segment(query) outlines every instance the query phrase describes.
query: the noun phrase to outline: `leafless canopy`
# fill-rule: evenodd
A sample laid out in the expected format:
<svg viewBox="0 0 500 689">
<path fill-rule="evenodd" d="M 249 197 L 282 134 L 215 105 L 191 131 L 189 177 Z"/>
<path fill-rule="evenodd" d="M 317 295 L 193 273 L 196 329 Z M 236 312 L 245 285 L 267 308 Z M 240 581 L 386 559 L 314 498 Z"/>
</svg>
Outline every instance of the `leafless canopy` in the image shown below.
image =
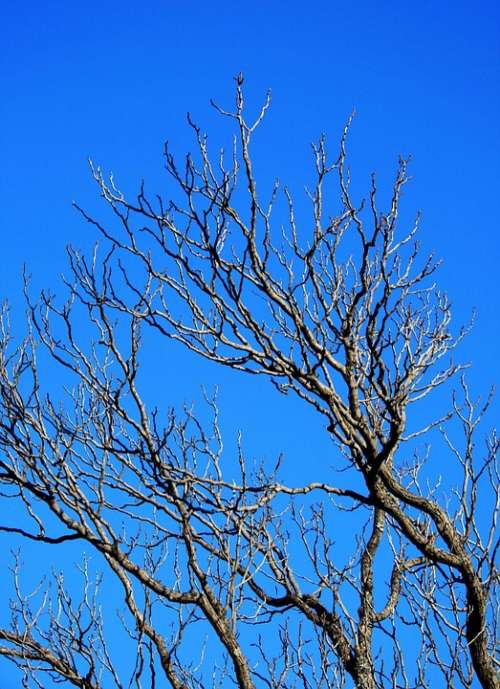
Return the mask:
<svg viewBox="0 0 500 689">
<path fill-rule="evenodd" d="M 46 293 L 28 304 L 28 332 L 21 345 L 12 340 L 5 310 L 0 351 L 0 472 L 5 532 L 74 552 L 81 545 L 80 595 L 75 595 L 76 577 L 55 573 L 52 582 L 26 594 L 19 561 L 15 561 L 11 624 L 0 628 L 0 655 L 22 669 L 24 686 L 46 688 L 51 681 L 88 689 L 138 687 L 339 688 L 498 687 L 497 518 L 500 497 L 496 434 L 477 440 L 477 427 L 488 406 L 473 401 L 451 354 L 465 332 L 450 331 L 450 302 L 432 284 L 435 262 L 421 258 L 415 238 L 418 221 L 406 232 L 397 218 L 407 176 L 407 160 L 400 160 L 387 208 L 379 208 L 375 177 L 365 204 L 354 201 L 346 158 L 347 123 L 337 155 L 330 161 L 323 136 L 313 147 L 315 183 L 307 193 L 311 210 L 307 218 L 286 187 L 257 191 L 251 142 L 269 107 L 269 97 L 254 121 L 245 115 L 242 77 L 237 78 L 234 110 L 216 109 L 236 131 L 232 150 L 214 157 L 200 128 L 190 120 L 197 146 L 181 165 L 166 146 L 165 159 L 171 182 L 170 200 L 148 198 L 144 189 L 131 202 L 94 167 L 94 178 L 115 218 L 103 224 L 81 211 L 103 238 L 91 258 L 69 249 L 70 273 L 63 302 Z M 141 394 L 140 359 L 146 332 L 159 333 L 157 370 L 172 339 L 217 364 L 268 377 L 280 393 L 293 393 L 324 417 L 325 432 L 331 438 L 330 479 L 308 477 L 303 485 L 288 483 L 286 467 L 253 466 L 239 443 L 231 457 L 223 449 L 215 400 L 207 396 L 205 413 L 158 411 Z M 422 421 L 421 402 L 452 379 L 457 380 L 449 413 Z M 123 606 L 117 622 L 102 590 L 122 593 Z M 342 532 L 352 528 L 348 553 Z M 92 569 L 97 561 L 103 580 Z"/>
</svg>

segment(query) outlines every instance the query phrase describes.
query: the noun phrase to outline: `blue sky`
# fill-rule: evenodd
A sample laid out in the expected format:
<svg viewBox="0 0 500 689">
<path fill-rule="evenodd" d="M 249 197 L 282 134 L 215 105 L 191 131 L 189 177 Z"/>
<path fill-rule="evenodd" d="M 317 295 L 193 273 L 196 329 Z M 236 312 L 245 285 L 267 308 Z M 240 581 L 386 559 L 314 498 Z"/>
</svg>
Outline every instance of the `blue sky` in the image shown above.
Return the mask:
<svg viewBox="0 0 500 689">
<path fill-rule="evenodd" d="M 85 160 L 90 156 L 132 190 L 141 177 L 162 184 L 162 142 L 167 138 L 184 151 L 191 145 L 184 119 L 188 108 L 209 129 L 217 126 L 207 104 L 210 96 L 227 103 L 232 96 L 232 75 L 244 70 L 249 100 L 257 103 L 269 86 L 273 91 L 273 108 L 266 128 L 270 138 L 275 134 L 269 153 L 269 168 L 288 183 L 301 185 L 309 172 L 309 142 L 324 130 L 334 146 L 347 115 L 355 108 L 358 113 L 350 143 L 354 168 L 362 182 L 371 170 L 389 173 L 400 153 L 413 155 L 414 184 L 408 194 L 408 209 L 423 209 L 423 244 L 445 259 L 442 281 L 460 310 L 478 307 L 484 368 L 496 366 L 495 338 L 484 336 L 498 328 L 496 267 L 498 256 L 496 199 L 499 177 L 497 161 L 499 133 L 499 13 L 493 3 L 454 3 L 452 11 L 446 3 L 254 3 L 249 7 L 235 3 L 196 3 L 150 2 L 145 10 L 136 3 L 12 3 L 4 13 L 2 34 L 1 220 L 3 243 L 0 294 L 15 295 L 22 263 L 27 262 L 37 283 L 44 284 L 62 268 L 65 243 L 88 244 L 94 240 L 70 206 L 74 198 L 88 207 L 96 198 Z"/>
<path fill-rule="evenodd" d="M 265 129 L 265 170 L 298 189 L 311 177 L 309 143 L 324 131 L 334 150 L 342 128 L 353 107 L 357 113 L 349 145 L 353 172 L 360 187 L 369 184 L 369 174 L 375 170 L 383 181 L 390 178 L 399 154 L 412 154 L 414 180 L 404 199 L 409 216 L 422 209 L 422 247 L 444 258 L 439 280 L 455 306 L 456 322 L 467 321 L 473 308 L 479 311 L 475 328 L 462 350 L 462 359 L 475 361 L 471 377 L 475 390 L 484 392 L 499 376 L 498 340 L 500 333 L 498 270 L 500 257 L 498 229 L 500 102 L 500 11 L 496 3 L 366 2 L 149 2 L 145 8 L 134 2 L 27 2 L 10 3 L 4 10 L 0 35 L 1 110 L 0 225 L 2 229 L 0 295 L 13 303 L 16 325 L 21 326 L 21 270 L 25 262 L 33 276 L 33 287 L 57 286 L 57 275 L 64 271 L 66 243 L 87 249 L 97 238 L 71 207 L 73 199 L 97 215 L 100 209 L 86 162 L 89 157 L 116 176 L 123 188 L 133 191 L 143 176 L 153 191 L 163 188 L 162 145 L 167 138 L 180 153 L 193 146 L 184 119 L 187 110 L 217 139 L 222 126 L 208 106 L 210 96 L 223 104 L 232 102 L 232 77 L 241 70 L 246 74 L 248 102 L 257 105 L 270 87 L 274 100 Z M 186 359 L 187 374 L 176 378 L 172 395 L 176 401 L 198 396 L 200 383 L 211 385 L 222 381 L 221 402 L 229 428 L 242 427 L 259 438 L 270 454 L 292 446 L 297 456 L 311 444 L 297 421 L 303 407 L 273 397 L 264 382 L 220 372 L 191 358 Z M 164 364 L 173 373 L 178 367 L 170 358 Z M 241 408 L 242 389 L 248 404 Z"/>
</svg>

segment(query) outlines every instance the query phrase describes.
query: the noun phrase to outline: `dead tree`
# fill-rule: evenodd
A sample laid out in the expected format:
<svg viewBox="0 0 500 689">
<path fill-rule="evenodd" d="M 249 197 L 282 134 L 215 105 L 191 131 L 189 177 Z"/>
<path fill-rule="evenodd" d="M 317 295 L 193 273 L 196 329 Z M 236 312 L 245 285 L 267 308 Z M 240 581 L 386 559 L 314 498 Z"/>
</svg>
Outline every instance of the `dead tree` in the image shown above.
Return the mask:
<svg viewBox="0 0 500 689">
<path fill-rule="evenodd" d="M 112 611 L 100 604 L 99 587 L 84 560 L 80 598 L 59 573 L 51 586 L 25 594 L 16 564 L 11 624 L 0 629 L 0 654 L 23 670 L 25 686 L 47 687 L 47 678 L 85 689 L 116 687 L 292 687 L 424 688 L 434 686 L 498 689 L 497 519 L 500 497 L 496 434 L 478 443 L 477 429 L 489 403 L 474 403 L 452 354 L 466 331 L 452 332 L 449 301 L 432 283 L 436 262 L 422 259 L 415 238 L 419 218 L 407 232 L 399 227 L 398 211 L 407 176 L 407 160 L 399 163 L 388 207 L 381 211 L 374 177 L 366 204 L 353 200 L 346 158 L 347 124 L 337 157 L 328 161 L 324 137 L 313 147 L 315 183 L 308 195 L 312 213 L 306 221 L 288 189 L 276 182 L 265 203 L 257 187 L 251 153 L 252 138 L 268 109 L 269 97 L 254 122 L 245 115 L 241 76 L 237 78 L 235 110 L 216 109 L 236 127 L 232 152 L 212 157 L 206 135 L 190 120 L 198 148 L 179 165 L 167 146 L 164 156 L 173 187 L 169 200 L 149 199 L 143 187 L 131 202 L 94 167 L 94 176 L 115 220 L 103 224 L 81 211 L 100 233 L 103 245 L 88 258 L 70 249 L 66 301 L 45 293 L 34 303 L 28 295 L 28 330 L 20 345 L 12 339 L 4 312 L 0 364 L 0 476 L 4 506 L 12 501 L 25 511 L 22 522 L 11 523 L 6 509 L 1 530 L 54 547 L 77 547 L 97 553 L 104 580 L 114 578 L 123 596 L 123 639 L 131 664 L 116 656 L 116 638 L 106 633 Z M 190 410 L 159 412 L 140 393 L 141 338 L 147 333 L 159 333 L 158 351 L 165 351 L 171 339 L 217 364 L 268 377 L 280 393 L 296 395 L 319 414 L 332 441 L 331 478 L 291 485 L 284 466 L 252 466 L 240 445 L 233 457 L 223 451 L 215 400 L 207 398 L 211 422 Z M 420 403 L 457 379 L 450 411 L 421 422 Z M 339 522 L 354 530 L 348 553 L 339 536 Z"/>
</svg>

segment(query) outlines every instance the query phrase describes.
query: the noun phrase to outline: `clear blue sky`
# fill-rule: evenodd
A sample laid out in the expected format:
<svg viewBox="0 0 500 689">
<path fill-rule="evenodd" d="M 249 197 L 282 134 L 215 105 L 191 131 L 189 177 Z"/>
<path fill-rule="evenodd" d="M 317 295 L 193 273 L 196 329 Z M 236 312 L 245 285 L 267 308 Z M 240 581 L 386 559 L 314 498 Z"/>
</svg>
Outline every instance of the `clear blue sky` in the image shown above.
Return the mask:
<svg viewBox="0 0 500 689">
<path fill-rule="evenodd" d="M 257 2 L 253 3 L 149 2 L 144 9 L 134 2 L 10 3 L 3 11 L 0 60 L 2 85 L 1 125 L 0 219 L 3 243 L 0 294 L 15 295 L 22 263 L 28 262 L 37 283 L 44 284 L 62 268 L 65 243 L 88 244 L 94 239 L 70 207 L 73 198 L 89 206 L 95 196 L 85 160 L 90 156 L 132 190 L 139 179 L 161 180 L 161 155 L 164 138 L 178 143 L 181 151 L 190 145 L 183 118 L 189 108 L 208 129 L 214 119 L 207 106 L 209 96 L 226 102 L 232 97 L 232 76 L 242 69 L 247 77 L 249 99 L 256 101 L 271 86 L 274 101 L 267 132 L 278 134 L 269 154 L 269 167 L 290 184 L 307 179 L 308 143 L 323 130 L 335 145 L 341 127 L 353 107 L 359 112 L 350 143 L 357 174 L 391 171 L 399 153 L 413 153 L 415 182 L 407 197 L 408 210 L 424 210 L 422 241 L 445 259 L 442 281 L 460 310 L 477 306 L 480 315 L 477 328 L 481 365 L 498 372 L 495 331 L 498 335 L 497 280 L 500 99 L 499 81 L 499 11 L 495 3 Z"/>
<path fill-rule="evenodd" d="M 400 153 L 413 155 L 414 180 L 405 201 L 408 212 L 423 210 L 422 244 L 445 260 L 439 279 L 454 303 L 457 321 L 467 320 L 473 307 L 479 311 L 475 330 L 462 350 L 462 359 L 475 361 L 472 377 L 479 392 L 500 377 L 499 257 L 500 11 L 496 2 L 265 2 L 147 2 L 58 2 L 26 0 L 4 6 L 0 31 L 1 114 L 0 225 L 2 229 L 0 292 L 19 310 L 21 265 L 28 264 L 35 286 L 57 286 L 57 274 L 64 270 L 64 246 L 89 247 L 96 238 L 71 207 L 73 199 L 99 214 L 86 160 L 90 156 L 132 191 L 143 176 L 155 191 L 162 189 L 162 142 L 168 138 L 182 152 L 192 145 L 184 122 L 187 109 L 217 134 L 219 125 L 207 105 L 210 97 L 227 104 L 232 98 L 232 77 L 241 70 L 246 74 L 248 100 L 257 104 L 269 86 L 273 90 L 273 104 L 266 130 L 268 170 L 298 188 L 309 178 L 309 143 L 323 130 L 334 147 L 348 114 L 356 107 L 357 115 L 351 138 L 352 165 L 360 183 L 374 169 L 386 180 Z M 265 383 L 229 375 L 223 377 L 222 406 L 231 411 L 243 388 L 248 402 L 243 419 L 234 417 L 227 423 L 255 430 L 272 453 L 292 443 L 298 449 L 310 447 L 297 421 L 298 406 L 280 407 L 280 400 L 263 393 Z M 189 372 L 174 394 L 181 399 L 197 395 L 200 382 L 217 383 L 221 374 L 191 359 Z M 279 433 L 272 414 L 290 414 Z"/>
</svg>

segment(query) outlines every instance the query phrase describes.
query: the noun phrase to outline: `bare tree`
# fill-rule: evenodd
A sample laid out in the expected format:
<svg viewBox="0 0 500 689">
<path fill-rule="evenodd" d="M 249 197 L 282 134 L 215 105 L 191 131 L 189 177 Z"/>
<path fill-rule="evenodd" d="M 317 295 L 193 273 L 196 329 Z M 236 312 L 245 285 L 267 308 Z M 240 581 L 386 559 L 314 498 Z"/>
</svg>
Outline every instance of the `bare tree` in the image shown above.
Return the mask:
<svg viewBox="0 0 500 689">
<path fill-rule="evenodd" d="M 94 167 L 94 178 L 116 221 L 101 223 L 80 210 L 102 235 L 103 244 L 90 258 L 70 249 L 66 301 L 44 292 L 35 303 L 27 294 L 28 331 L 21 345 L 12 341 L 5 310 L 0 351 L 0 475 L 4 505 L 10 500 L 24 510 L 25 519 L 13 525 L 6 509 L 2 531 L 49 545 L 97 553 L 105 581 L 111 576 L 122 593 L 121 641 L 131 664 L 117 656 L 116 630 L 109 634 L 109 611 L 84 559 L 80 600 L 60 573 L 28 595 L 22 590 L 20 562 L 15 563 L 11 626 L 0 629 L 0 654 L 23 670 L 24 686 L 47 687 L 47 678 L 86 689 L 121 687 L 300 687 L 421 688 L 434 686 L 498 688 L 497 518 L 500 498 L 497 437 L 494 432 L 478 443 L 477 429 L 489 403 L 474 402 L 452 354 L 466 330 L 453 334 L 449 301 L 432 283 L 436 262 L 421 258 L 415 236 L 419 219 L 406 233 L 399 228 L 398 214 L 403 189 L 408 180 L 406 159 L 399 163 L 388 208 L 379 209 L 375 177 L 366 204 L 353 200 L 346 158 L 347 123 L 337 156 L 330 163 L 323 136 L 313 148 L 315 183 L 308 195 L 312 212 L 306 222 L 296 210 L 291 193 L 276 182 L 265 202 L 254 177 L 251 142 L 269 107 L 269 97 L 253 122 L 245 114 L 241 76 L 237 78 L 235 110 L 215 109 L 236 128 L 231 153 L 211 156 L 207 138 L 190 118 L 198 149 L 180 165 L 166 147 L 166 167 L 173 182 L 170 200 L 148 198 L 143 187 L 131 202 Z M 330 475 L 298 485 L 286 481 L 286 462 L 272 467 L 250 463 L 240 442 L 233 457 L 223 451 L 216 401 L 207 395 L 205 414 L 159 412 L 140 393 L 141 340 L 149 331 L 179 342 L 199 356 L 240 371 L 267 376 L 281 394 L 293 393 L 322 416 L 333 447 Z M 449 411 L 423 421 L 420 402 L 444 386 L 453 391 L 452 378 L 458 380 Z M 339 523 L 354 534 L 347 545 L 338 535 Z"/>
</svg>

